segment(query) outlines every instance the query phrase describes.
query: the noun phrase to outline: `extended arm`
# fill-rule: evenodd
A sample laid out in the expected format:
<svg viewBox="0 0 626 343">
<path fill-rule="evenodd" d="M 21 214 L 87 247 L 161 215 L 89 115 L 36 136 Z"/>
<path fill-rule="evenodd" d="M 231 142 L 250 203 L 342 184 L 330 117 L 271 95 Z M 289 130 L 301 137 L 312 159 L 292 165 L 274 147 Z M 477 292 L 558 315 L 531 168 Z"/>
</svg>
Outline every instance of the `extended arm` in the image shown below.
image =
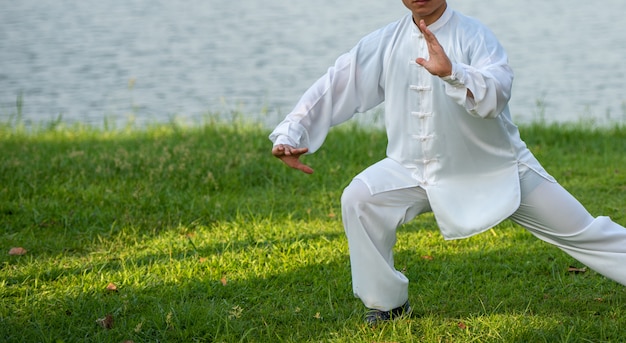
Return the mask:
<svg viewBox="0 0 626 343">
<path fill-rule="evenodd" d="M 339 57 L 333 66 L 305 92 L 293 110 L 274 130 L 269 137 L 273 144 L 272 154 L 291 167 L 307 173 L 314 172 L 311 168 L 301 163 L 299 158 L 302 154 L 314 152 L 322 145 L 331 127 L 339 124 L 353 117 L 355 113 L 367 111 L 380 103 L 384 100 L 384 93 L 381 88 L 380 81 L 382 69 L 382 50 L 384 46 L 380 32 L 374 32 L 363 39 L 349 52 Z"/>
</svg>

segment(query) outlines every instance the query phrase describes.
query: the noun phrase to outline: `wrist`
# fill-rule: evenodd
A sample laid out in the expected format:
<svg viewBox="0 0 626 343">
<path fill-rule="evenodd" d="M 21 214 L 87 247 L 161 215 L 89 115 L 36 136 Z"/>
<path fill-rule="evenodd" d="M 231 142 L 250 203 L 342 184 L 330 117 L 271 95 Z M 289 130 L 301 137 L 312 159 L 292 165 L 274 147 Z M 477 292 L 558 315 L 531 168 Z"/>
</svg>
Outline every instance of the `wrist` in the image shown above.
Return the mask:
<svg viewBox="0 0 626 343">
<path fill-rule="evenodd" d="M 457 64 L 453 63 L 451 65 L 451 69 L 449 75 L 443 76 L 441 76 L 441 79 L 447 83 L 451 85 L 456 87 L 463 86 L 464 84 L 463 70 L 457 65 Z"/>
<path fill-rule="evenodd" d="M 453 76 L 453 67 L 451 63 L 448 68 L 445 69 L 441 72 L 440 72 L 438 76 L 441 78 L 450 77 L 452 74 Z"/>
</svg>

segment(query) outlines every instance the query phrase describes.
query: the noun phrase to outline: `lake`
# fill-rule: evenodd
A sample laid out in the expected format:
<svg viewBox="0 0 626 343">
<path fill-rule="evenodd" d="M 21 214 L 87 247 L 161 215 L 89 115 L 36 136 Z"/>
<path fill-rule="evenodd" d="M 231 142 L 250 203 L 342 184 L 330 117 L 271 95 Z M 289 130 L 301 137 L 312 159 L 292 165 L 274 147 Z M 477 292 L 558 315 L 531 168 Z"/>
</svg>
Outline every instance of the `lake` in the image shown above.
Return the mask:
<svg viewBox="0 0 626 343">
<path fill-rule="evenodd" d="M 75 1 L 63 0 L 22 0 L 4 3 L 0 16 L 0 121 L 6 121 L 17 113 L 16 100 L 22 97 L 21 119 L 30 122 L 47 122 L 61 117 L 65 121 L 101 125 L 105 120 L 118 123 L 156 123 L 174 120 L 197 122 L 210 113 L 230 114 L 236 112 L 274 125 L 290 110 L 301 94 L 334 62 L 335 58 L 352 47 L 362 36 L 404 15 L 407 11 L 400 1 L 349 0 L 304 2 L 283 0 L 259 1 L 190 0 L 186 1 L 144 0 Z M 521 1 L 484 0 L 480 2 L 455 0 L 448 2 L 452 7 L 481 20 L 494 31 L 508 52 L 515 75 L 511 112 L 515 120 L 520 123 L 540 119 L 561 122 L 582 120 L 595 122 L 626 121 L 626 41 L 626 1 L 527 0 Z"/>
</svg>

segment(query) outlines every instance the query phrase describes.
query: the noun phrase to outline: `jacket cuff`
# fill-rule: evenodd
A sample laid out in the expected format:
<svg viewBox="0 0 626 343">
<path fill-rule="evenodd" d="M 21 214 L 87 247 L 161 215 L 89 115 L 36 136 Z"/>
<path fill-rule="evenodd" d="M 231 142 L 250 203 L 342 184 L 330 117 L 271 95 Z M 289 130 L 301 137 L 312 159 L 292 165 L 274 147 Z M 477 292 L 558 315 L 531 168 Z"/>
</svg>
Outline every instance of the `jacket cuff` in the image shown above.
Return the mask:
<svg viewBox="0 0 626 343">
<path fill-rule="evenodd" d="M 441 79 L 450 85 L 454 87 L 464 87 L 465 75 L 464 69 L 460 67 L 457 63 L 452 63 L 452 71 L 451 75 L 443 77 Z"/>
<path fill-rule="evenodd" d="M 272 141 L 274 146 L 281 144 L 289 145 L 296 148 L 300 148 L 304 145 L 308 145 L 308 137 L 305 128 L 301 125 L 294 122 L 284 121 L 270 134 L 269 139 Z"/>
</svg>

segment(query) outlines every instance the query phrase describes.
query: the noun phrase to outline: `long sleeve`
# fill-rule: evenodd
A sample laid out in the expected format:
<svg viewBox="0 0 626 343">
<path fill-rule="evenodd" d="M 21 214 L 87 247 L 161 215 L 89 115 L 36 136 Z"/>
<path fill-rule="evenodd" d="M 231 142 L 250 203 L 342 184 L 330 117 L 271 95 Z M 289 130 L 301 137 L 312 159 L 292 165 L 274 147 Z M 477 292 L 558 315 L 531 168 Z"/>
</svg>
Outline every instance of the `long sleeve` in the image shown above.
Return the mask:
<svg viewBox="0 0 626 343">
<path fill-rule="evenodd" d="M 383 67 L 382 62 L 382 29 L 365 37 L 349 52 L 339 57 L 333 66 L 304 93 L 295 107 L 268 137 L 276 144 L 287 144 L 297 147 L 308 147 L 311 153 L 317 150 L 323 143 L 331 127 L 346 121 L 353 117 L 355 113 L 364 112 L 381 103 L 384 99 L 384 93 L 380 80 Z"/>
<path fill-rule="evenodd" d="M 487 30 L 469 33 L 474 36 L 468 41 L 471 48 L 467 55 L 454 54 L 455 48 L 451 49 L 450 57 L 453 62 L 453 74 L 442 79 L 446 82 L 446 93 L 454 99 L 460 105 L 464 106 L 471 115 L 483 118 L 494 118 L 501 114 L 510 100 L 513 78 L 513 72 L 508 63 L 508 58 L 504 50 L 495 37 Z M 474 98 L 466 97 L 468 88 L 472 93 Z"/>
</svg>

